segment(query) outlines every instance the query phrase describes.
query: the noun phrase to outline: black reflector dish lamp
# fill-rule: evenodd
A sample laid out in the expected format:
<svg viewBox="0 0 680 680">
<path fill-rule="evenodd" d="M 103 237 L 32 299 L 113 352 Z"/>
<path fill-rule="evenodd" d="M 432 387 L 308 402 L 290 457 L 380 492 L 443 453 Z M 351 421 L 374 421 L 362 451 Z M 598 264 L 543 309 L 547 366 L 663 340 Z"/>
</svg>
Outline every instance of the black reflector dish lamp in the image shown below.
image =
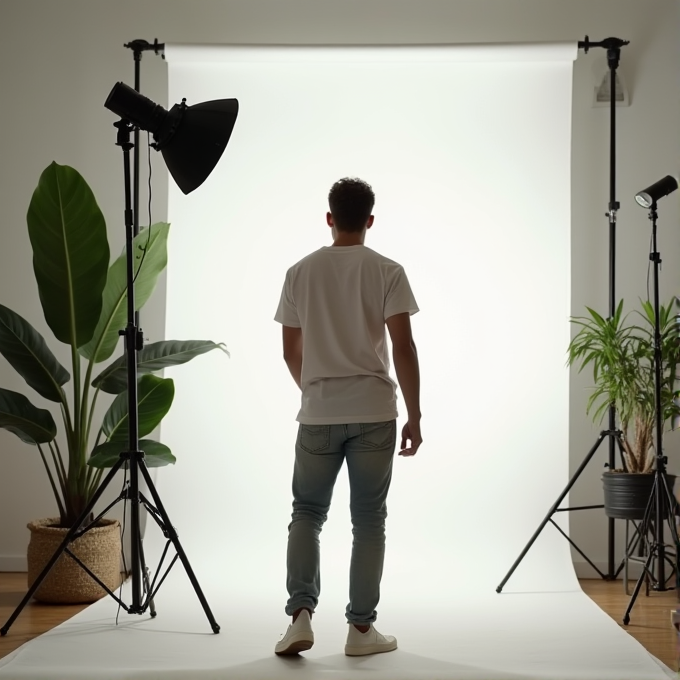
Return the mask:
<svg viewBox="0 0 680 680">
<path fill-rule="evenodd" d="M 635 199 L 638 204 L 644 208 L 650 208 L 655 205 L 658 200 L 670 194 L 678 188 L 678 182 L 675 177 L 668 175 L 646 189 L 636 194 Z"/>
<path fill-rule="evenodd" d="M 230 138 L 238 113 L 238 101 L 234 99 L 211 100 L 187 107 L 184 99 L 181 104 L 176 104 L 168 111 L 120 81 L 112 88 L 104 106 L 141 129 L 152 133 L 155 141 L 154 148 L 160 152 L 172 177 L 184 194 L 188 194 L 204 182 L 216 166 Z"/>
</svg>

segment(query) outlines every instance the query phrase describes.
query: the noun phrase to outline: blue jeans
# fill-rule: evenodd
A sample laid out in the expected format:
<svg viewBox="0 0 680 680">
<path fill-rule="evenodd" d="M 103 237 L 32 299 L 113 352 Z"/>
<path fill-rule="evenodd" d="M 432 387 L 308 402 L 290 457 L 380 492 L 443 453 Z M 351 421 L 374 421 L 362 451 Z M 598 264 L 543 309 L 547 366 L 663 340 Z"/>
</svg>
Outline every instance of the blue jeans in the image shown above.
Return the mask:
<svg viewBox="0 0 680 680">
<path fill-rule="evenodd" d="M 387 515 L 386 500 L 391 480 L 392 466 L 396 443 L 396 420 L 378 423 L 335 425 L 299 425 L 293 480 L 293 512 L 289 530 L 287 554 L 287 587 L 289 595 L 285 613 L 291 615 L 300 608 L 316 609 L 320 590 L 320 549 L 319 536 L 330 506 L 335 481 L 345 459 L 347 463 L 350 486 L 350 507 L 353 530 L 353 543 L 350 567 L 349 593 L 350 599 L 346 609 L 348 623 L 367 624 L 376 620 L 385 550 L 385 519 Z"/>
</svg>

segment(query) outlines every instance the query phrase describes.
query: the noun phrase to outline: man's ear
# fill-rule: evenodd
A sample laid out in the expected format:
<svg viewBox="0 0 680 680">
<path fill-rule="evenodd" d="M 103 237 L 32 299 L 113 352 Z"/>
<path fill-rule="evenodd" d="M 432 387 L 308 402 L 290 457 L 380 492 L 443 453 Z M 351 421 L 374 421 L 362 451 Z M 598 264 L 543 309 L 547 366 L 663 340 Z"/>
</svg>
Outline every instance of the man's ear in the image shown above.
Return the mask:
<svg viewBox="0 0 680 680">
<path fill-rule="evenodd" d="M 374 222 L 374 215 L 370 215 L 366 226 L 367 229 L 371 228 Z"/>
<path fill-rule="evenodd" d="M 332 214 L 329 212 L 327 212 L 326 217 L 327 223 L 329 227 L 333 227 L 334 225 Z"/>
</svg>

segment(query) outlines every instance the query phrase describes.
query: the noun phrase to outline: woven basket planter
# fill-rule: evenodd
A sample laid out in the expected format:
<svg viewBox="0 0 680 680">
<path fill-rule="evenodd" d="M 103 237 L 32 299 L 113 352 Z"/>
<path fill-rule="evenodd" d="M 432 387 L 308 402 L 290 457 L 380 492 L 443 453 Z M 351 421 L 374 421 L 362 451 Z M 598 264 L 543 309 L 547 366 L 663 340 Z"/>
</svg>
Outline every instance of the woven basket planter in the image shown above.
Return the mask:
<svg viewBox="0 0 680 680">
<path fill-rule="evenodd" d="M 69 550 L 81 560 L 104 583 L 113 590 L 121 583 L 121 548 L 120 525 L 118 520 L 101 519 L 98 525 L 70 544 Z M 33 596 L 39 602 L 64 604 L 93 603 L 107 594 L 68 554 L 64 553 L 59 558 Z M 33 584 L 49 560 L 58 549 L 69 529 L 59 527 L 59 518 L 47 518 L 34 521 L 27 525 L 31 533 L 27 554 L 28 568 L 28 587 Z"/>
</svg>

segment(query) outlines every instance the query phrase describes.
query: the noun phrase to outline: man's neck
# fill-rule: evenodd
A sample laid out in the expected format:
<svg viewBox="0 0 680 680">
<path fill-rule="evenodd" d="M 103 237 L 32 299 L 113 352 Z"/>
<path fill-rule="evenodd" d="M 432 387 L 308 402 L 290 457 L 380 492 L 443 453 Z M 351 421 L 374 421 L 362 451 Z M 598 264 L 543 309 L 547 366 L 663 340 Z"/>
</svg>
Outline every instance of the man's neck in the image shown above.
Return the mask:
<svg viewBox="0 0 680 680">
<path fill-rule="evenodd" d="M 350 234 L 340 233 L 334 241 L 333 246 L 343 247 L 360 245 L 364 245 L 364 233 Z"/>
</svg>

